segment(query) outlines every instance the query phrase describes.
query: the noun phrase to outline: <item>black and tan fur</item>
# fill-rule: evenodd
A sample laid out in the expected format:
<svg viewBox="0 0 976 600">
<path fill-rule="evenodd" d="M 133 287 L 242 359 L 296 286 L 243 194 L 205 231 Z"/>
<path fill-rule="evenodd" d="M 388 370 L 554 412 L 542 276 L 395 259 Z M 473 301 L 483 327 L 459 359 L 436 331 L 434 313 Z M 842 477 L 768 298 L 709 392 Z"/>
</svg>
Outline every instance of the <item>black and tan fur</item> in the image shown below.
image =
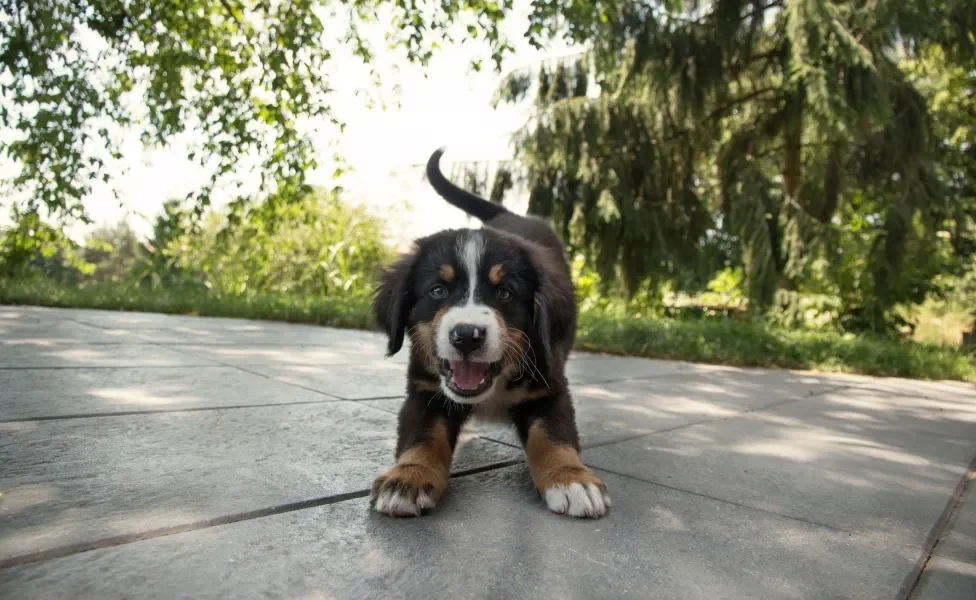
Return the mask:
<svg viewBox="0 0 976 600">
<path fill-rule="evenodd" d="M 552 511 L 579 516 L 601 517 L 611 505 L 604 485 L 581 461 L 573 406 L 564 367 L 574 341 L 577 319 L 573 285 L 561 242 L 545 221 L 518 215 L 456 187 L 439 171 L 440 149 L 428 161 L 427 176 L 434 189 L 450 203 L 484 222 L 483 230 L 448 230 L 417 240 L 413 248 L 383 273 L 373 308 L 377 321 L 388 335 L 388 354 L 399 352 L 407 335 L 411 338 L 406 399 L 400 411 L 395 466 L 374 481 L 371 501 L 378 511 L 398 516 L 415 516 L 435 506 L 447 489 L 451 460 L 461 427 L 470 416 L 514 422 L 522 442 L 533 481 Z M 464 376 L 465 365 L 474 365 L 475 375 Z M 484 373 L 477 387 L 470 383 Z"/>
</svg>

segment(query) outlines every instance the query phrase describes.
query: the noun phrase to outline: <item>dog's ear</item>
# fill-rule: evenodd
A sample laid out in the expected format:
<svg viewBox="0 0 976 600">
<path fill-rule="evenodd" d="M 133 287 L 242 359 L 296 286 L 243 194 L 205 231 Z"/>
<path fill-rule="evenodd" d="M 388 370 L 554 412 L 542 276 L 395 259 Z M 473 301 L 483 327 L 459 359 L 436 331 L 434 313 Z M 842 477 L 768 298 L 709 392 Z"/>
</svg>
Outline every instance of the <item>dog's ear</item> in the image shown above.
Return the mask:
<svg viewBox="0 0 976 600">
<path fill-rule="evenodd" d="M 396 354 L 402 347 L 409 314 L 415 302 L 414 295 L 410 283 L 416 256 L 415 250 L 403 255 L 395 262 L 384 270 L 380 276 L 380 284 L 376 292 L 372 306 L 373 314 L 377 323 L 386 333 L 388 337 L 387 357 Z"/>
<path fill-rule="evenodd" d="M 534 300 L 533 329 L 537 360 L 541 353 L 546 366 L 538 365 L 541 371 L 545 372 L 551 369 L 556 359 L 565 360 L 574 334 L 576 306 L 574 292 L 570 275 L 557 261 L 553 260 L 544 253 L 537 253 L 532 259 L 537 273 L 539 284 Z"/>
</svg>

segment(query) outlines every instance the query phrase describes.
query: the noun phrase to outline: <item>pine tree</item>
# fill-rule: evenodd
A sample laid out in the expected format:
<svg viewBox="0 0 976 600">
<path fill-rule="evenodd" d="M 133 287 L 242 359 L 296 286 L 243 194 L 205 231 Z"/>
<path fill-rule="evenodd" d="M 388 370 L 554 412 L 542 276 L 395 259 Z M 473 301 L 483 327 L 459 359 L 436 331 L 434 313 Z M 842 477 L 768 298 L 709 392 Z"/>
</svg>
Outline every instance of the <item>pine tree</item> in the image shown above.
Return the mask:
<svg viewBox="0 0 976 600">
<path fill-rule="evenodd" d="M 839 241 L 845 217 L 856 204 L 869 246 L 856 282 L 858 308 L 871 328 L 882 329 L 885 316 L 898 301 L 915 300 L 929 288 L 919 271 L 948 221 L 968 220 L 946 192 L 927 103 L 899 65 L 899 60 L 936 47 L 953 64 L 974 65 L 976 11 L 967 0 L 922 1 L 738 0 L 576 3 L 560 13 L 538 3 L 532 20 L 537 32 L 563 35 L 587 49 L 581 55 L 510 74 L 499 90 L 499 102 L 533 101 L 536 113 L 514 139 L 521 175 L 529 191 L 529 212 L 549 217 L 575 251 L 583 252 L 606 280 L 622 280 L 629 290 L 691 270 L 710 268 L 701 251 L 718 231 L 736 239 L 753 308 L 771 306 L 777 290 L 799 290 L 818 268 L 830 279 L 845 247 Z"/>
</svg>

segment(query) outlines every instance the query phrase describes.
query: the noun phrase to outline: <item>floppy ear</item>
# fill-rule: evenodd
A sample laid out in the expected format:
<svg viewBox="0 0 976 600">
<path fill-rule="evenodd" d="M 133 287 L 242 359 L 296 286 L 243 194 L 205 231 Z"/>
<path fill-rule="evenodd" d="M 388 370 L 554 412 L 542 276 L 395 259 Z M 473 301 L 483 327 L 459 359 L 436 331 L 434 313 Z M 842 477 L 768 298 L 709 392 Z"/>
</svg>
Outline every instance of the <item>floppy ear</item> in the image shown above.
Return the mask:
<svg viewBox="0 0 976 600">
<path fill-rule="evenodd" d="M 386 333 L 388 337 L 387 357 L 397 353 L 402 347 L 409 313 L 415 302 L 410 284 L 410 280 L 416 256 L 414 251 L 401 256 L 397 261 L 384 270 L 380 277 L 380 284 L 376 292 L 372 306 L 374 317 L 377 323 Z"/>
<path fill-rule="evenodd" d="M 575 297 L 570 276 L 559 264 L 545 256 L 536 255 L 533 260 L 538 275 L 539 287 L 535 295 L 533 325 L 537 358 L 541 355 L 545 362 L 545 367 L 539 366 L 541 371 L 549 371 L 556 360 L 565 360 L 575 335 L 575 318 L 576 314 Z"/>
</svg>

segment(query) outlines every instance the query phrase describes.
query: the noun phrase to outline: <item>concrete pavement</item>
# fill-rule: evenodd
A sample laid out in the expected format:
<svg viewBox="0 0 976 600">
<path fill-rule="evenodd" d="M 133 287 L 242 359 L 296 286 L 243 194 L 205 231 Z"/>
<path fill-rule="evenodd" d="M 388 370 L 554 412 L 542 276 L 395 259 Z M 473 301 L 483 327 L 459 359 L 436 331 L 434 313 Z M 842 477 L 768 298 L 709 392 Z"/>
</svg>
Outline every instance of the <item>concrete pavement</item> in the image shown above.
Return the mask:
<svg viewBox="0 0 976 600">
<path fill-rule="evenodd" d="M 405 357 L 383 359 L 384 340 L 375 334 L 278 323 L 95 311 L 0 306 L 0 594 L 1 598 L 523 598 L 976 598 L 976 484 L 970 484 L 976 452 L 976 387 L 971 385 L 730 368 L 580 354 L 569 363 L 585 460 L 608 483 L 615 506 L 603 520 L 577 520 L 550 514 L 533 490 L 513 431 L 473 423 L 452 466 L 455 475 L 443 504 L 422 519 L 397 520 L 368 511 L 366 496 L 372 479 L 392 464 L 397 410 L 404 385 Z"/>
</svg>

